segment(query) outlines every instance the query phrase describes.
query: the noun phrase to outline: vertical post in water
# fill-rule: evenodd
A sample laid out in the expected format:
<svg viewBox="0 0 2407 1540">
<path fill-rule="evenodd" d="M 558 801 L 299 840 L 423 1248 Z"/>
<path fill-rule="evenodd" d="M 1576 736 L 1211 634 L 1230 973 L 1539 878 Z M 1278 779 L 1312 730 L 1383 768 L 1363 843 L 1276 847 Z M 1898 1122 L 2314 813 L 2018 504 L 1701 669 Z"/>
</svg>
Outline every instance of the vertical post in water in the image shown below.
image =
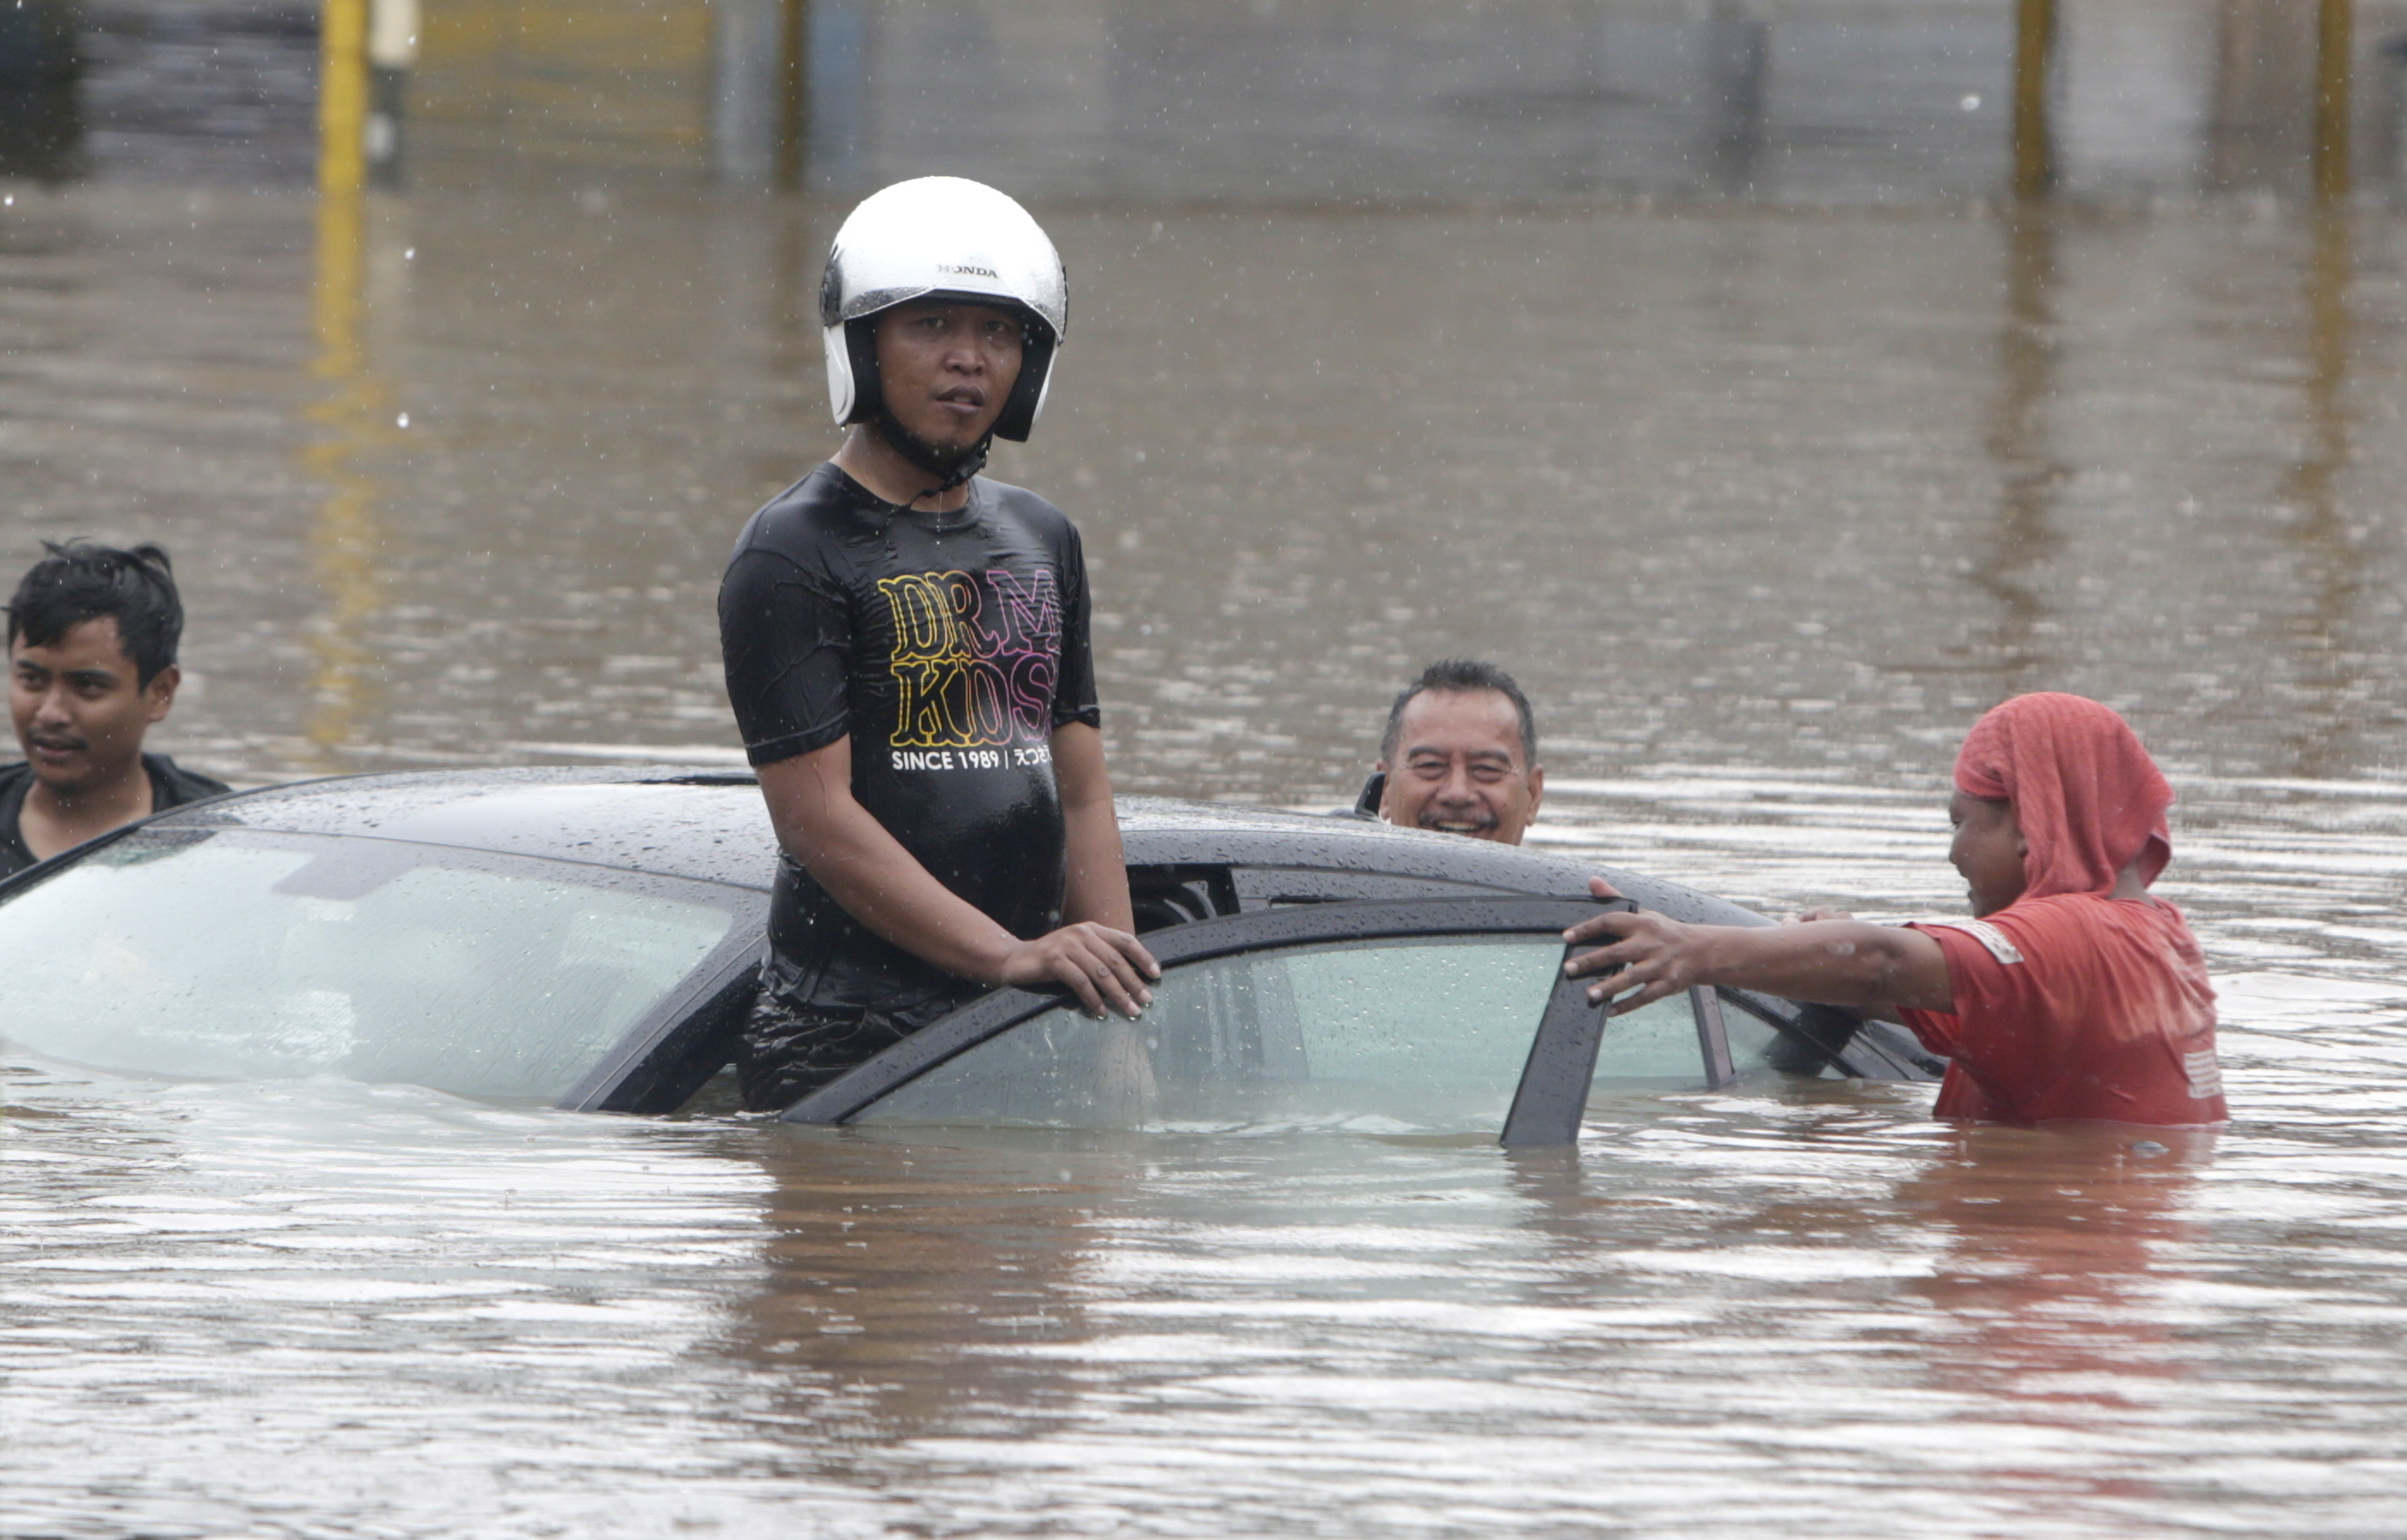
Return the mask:
<svg viewBox="0 0 2407 1540">
<path fill-rule="evenodd" d="M 420 0 L 371 0 L 365 49 L 368 96 L 363 135 L 368 175 L 376 186 L 389 190 L 400 187 L 404 174 L 406 122 L 409 74 L 416 61 L 420 22 Z"/>
<path fill-rule="evenodd" d="M 790 190 L 805 185 L 809 155 L 809 18 L 808 0 L 783 0 L 784 25 L 782 29 L 781 129 L 778 141 L 777 186 Z"/>
<path fill-rule="evenodd" d="M 2353 29 L 2352 0 L 2319 0 L 2314 111 L 2314 177 L 2317 200 L 2329 204 L 2343 201 L 2350 191 L 2350 151 Z"/>
<path fill-rule="evenodd" d="M 380 384 L 366 371 L 363 285 L 368 166 L 364 134 L 369 106 L 368 0 L 323 0 L 316 259 L 311 309 L 318 351 L 312 367 L 325 392 L 306 412 L 320 431 L 301 451 L 304 468 L 330 488 L 311 534 L 312 567 L 330 602 L 309 638 L 315 659 L 308 735 L 335 768 L 338 747 L 349 741 L 364 697 L 369 659 L 355 636 L 360 623 L 377 605 L 373 486 L 353 462 L 361 450 L 376 441 L 386 405 Z"/>
<path fill-rule="evenodd" d="M 2057 178 L 2056 158 L 2049 119 L 2050 89 L 2058 28 L 2057 0 L 2017 0 L 2012 126 L 2013 143 L 2012 191 L 2017 200 L 2036 200 L 2047 196 Z"/>
<path fill-rule="evenodd" d="M 367 26 L 369 0 L 323 0 L 321 18 L 321 51 L 319 181 L 322 198 L 357 193 L 365 181 L 364 126 L 368 105 Z"/>
</svg>

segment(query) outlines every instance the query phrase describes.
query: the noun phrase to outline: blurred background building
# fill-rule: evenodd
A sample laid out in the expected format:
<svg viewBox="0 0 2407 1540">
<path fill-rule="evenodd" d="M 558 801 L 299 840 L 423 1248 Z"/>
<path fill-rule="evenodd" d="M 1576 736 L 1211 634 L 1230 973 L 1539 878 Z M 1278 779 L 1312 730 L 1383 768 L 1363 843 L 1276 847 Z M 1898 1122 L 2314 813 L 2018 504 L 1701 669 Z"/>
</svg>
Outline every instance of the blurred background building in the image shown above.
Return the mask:
<svg viewBox="0 0 2407 1540">
<path fill-rule="evenodd" d="M 2022 57 L 2052 185 L 2075 197 L 2142 198 L 2244 190 L 2300 195 L 2313 185 L 2318 93 L 2343 82 L 2349 185 L 2359 194 L 2398 195 L 2407 128 L 2407 0 L 332 0 L 364 6 L 374 66 L 368 154 L 385 176 L 455 185 L 532 171 L 578 178 L 662 177 L 848 193 L 936 167 L 984 177 L 1037 199 L 1190 204 L 1500 203 L 1653 197 L 1859 203 L 1993 197 L 2018 177 L 2017 59 Z M 320 7 L 315 0 L 20 0 L 0 9 L 0 174 L 303 181 L 314 166 Z"/>
</svg>

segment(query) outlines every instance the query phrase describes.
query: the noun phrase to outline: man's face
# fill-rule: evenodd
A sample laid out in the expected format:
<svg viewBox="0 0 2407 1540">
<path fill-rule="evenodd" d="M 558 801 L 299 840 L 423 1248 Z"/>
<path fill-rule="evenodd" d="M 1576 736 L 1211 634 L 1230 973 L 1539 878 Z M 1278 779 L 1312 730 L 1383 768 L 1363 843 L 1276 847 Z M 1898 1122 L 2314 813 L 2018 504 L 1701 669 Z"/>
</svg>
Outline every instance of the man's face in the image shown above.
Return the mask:
<svg viewBox="0 0 2407 1540">
<path fill-rule="evenodd" d="M 1974 798 L 1959 791 L 1952 796 L 1949 811 L 1955 831 L 1949 859 L 1967 882 L 1973 916 L 1982 918 L 2006 908 L 2020 897 L 2028 883 L 2025 866 L 2026 845 L 2010 801 Z"/>
<path fill-rule="evenodd" d="M 881 386 L 888 411 L 913 435 L 943 450 L 967 450 L 990 431 L 1018 375 L 1023 347 L 1022 321 L 1010 312 L 978 304 L 915 301 L 880 315 L 876 338 Z"/>
<path fill-rule="evenodd" d="M 71 796 L 109 783 L 138 757 L 147 728 L 168 714 L 178 676 L 176 667 L 164 668 L 147 687 L 137 685 L 137 668 L 121 644 L 116 617 L 104 615 L 72 626 L 50 646 L 36 646 L 20 638 L 11 647 L 10 707 L 15 730 L 35 775 L 56 795 Z"/>
<path fill-rule="evenodd" d="M 1379 811 L 1382 818 L 1394 824 L 1517 844 L 1538 811 L 1543 786 L 1543 770 L 1524 763 L 1517 712 L 1501 692 L 1424 690 L 1408 700 L 1400 720 L 1395 764 L 1379 763 L 1388 777 Z"/>
</svg>

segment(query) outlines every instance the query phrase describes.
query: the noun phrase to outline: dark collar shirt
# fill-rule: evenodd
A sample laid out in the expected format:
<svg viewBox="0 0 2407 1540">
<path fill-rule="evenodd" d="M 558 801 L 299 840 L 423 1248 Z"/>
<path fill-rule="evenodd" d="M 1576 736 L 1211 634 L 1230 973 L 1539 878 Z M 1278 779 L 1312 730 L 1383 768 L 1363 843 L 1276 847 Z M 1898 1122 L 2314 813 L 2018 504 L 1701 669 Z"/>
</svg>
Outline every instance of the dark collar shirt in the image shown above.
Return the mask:
<svg viewBox="0 0 2407 1540">
<path fill-rule="evenodd" d="M 30 764 L 22 761 L 0 767 L 0 877 L 6 877 L 34 865 L 36 859 L 23 839 L 20 821 L 25 799 L 36 780 Z M 167 756 L 144 753 L 140 758 L 151 783 L 154 812 L 228 793 L 231 788 L 221 782 L 178 767 Z"/>
</svg>

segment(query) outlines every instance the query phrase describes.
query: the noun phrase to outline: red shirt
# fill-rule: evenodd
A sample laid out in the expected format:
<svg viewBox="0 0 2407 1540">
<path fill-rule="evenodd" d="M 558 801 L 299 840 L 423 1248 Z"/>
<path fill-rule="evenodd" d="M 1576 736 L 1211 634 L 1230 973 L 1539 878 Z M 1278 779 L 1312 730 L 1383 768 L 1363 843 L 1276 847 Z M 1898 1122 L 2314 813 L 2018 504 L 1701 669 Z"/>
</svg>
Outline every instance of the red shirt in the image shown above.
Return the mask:
<svg viewBox="0 0 2407 1540">
<path fill-rule="evenodd" d="M 1987 919 L 1917 924 L 1944 949 L 1955 1010 L 1904 1010 L 1902 1019 L 1927 1047 L 1952 1059 L 1934 1110 L 1941 1119 L 2026 1123 L 2077 1119 L 2167 1125 L 2215 1123 L 2228 1120 L 2215 1052 L 2214 997 L 2201 954 L 2178 910 L 2160 901 L 2111 899 L 2092 894 L 2059 894 L 2018 901 Z"/>
</svg>

